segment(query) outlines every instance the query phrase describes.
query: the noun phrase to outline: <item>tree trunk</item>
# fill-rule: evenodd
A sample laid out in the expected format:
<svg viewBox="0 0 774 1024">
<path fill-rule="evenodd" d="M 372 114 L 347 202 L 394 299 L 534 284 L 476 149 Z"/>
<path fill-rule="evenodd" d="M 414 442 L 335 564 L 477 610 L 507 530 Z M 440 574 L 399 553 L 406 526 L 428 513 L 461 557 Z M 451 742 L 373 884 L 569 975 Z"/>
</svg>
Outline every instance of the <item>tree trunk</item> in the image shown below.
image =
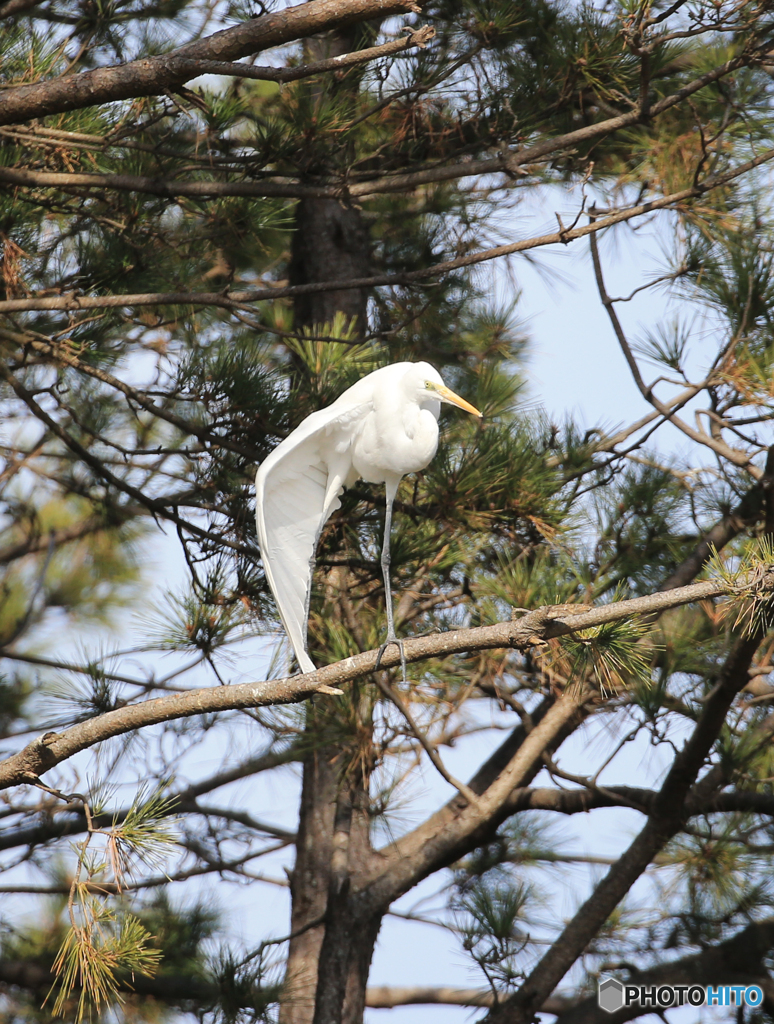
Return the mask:
<svg viewBox="0 0 774 1024">
<path fill-rule="evenodd" d="M 368 234 L 359 209 L 342 199 L 315 199 L 301 199 L 296 208 L 289 272 L 290 285 L 296 285 L 326 281 L 346 281 L 369 274 L 370 251 Z M 296 328 L 331 323 L 337 312 L 344 313 L 348 320 L 356 319 L 355 331 L 361 336 L 366 333 L 367 291 L 360 289 L 343 290 L 296 297 L 294 304 Z M 358 25 L 305 40 L 304 54 L 306 62 L 315 62 L 353 51 L 376 34 L 376 26 Z M 356 72 L 349 74 L 342 84 L 334 78 L 309 86 L 311 96 L 319 105 L 334 94 L 337 100 L 346 103 L 350 98 L 354 107 L 360 75 Z M 310 157 L 308 172 L 323 172 L 327 161 L 324 154 Z"/>
<path fill-rule="evenodd" d="M 303 764 L 303 784 L 295 866 L 291 878 L 291 935 L 284 993 L 280 1015 L 280 1024 L 337 1024 L 341 1021 L 358 1024 L 362 1019 L 369 967 L 382 916 L 369 914 L 365 905 L 350 894 L 350 880 L 374 854 L 370 841 L 370 728 L 359 738 L 359 747 L 343 734 L 341 743 L 335 745 L 325 734 L 344 733 L 343 709 L 329 703 L 330 697 L 318 698 L 307 709 L 306 739 L 310 747 Z M 353 701 L 360 701 L 355 687 Z"/>
<path fill-rule="evenodd" d="M 356 769 L 353 777 L 343 786 L 337 803 L 325 928 L 318 963 L 318 977 L 313 1024 L 361 1024 L 368 974 L 374 946 L 381 922 L 381 913 L 374 914 L 369 906 L 368 893 L 354 894 L 351 890 L 351 879 L 370 857 L 372 852 L 369 839 L 368 790 L 365 777 Z"/>
<path fill-rule="evenodd" d="M 280 1024 L 341 1024 L 361 1024 L 368 972 L 381 920 L 352 903 L 349 878 L 374 854 L 370 842 L 371 708 L 355 687 L 347 723 L 342 698 L 319 698 L 308 706 L 306 732 L 308 751 L 303 763 L 303 780 L 296 860 L 291 882 L 291 935 Z M 367 275 L 370 262 L 369 237 L 359 209 L 342 199 L 301 199 L 296 208 L 289 271 L 291 285 L 328 281 L 346 281 Z M 361 338 L 367 332 L 367 290 L 346 289 L 296 297 L 294 304 L 295 329 L 320 327 L 341 312 Z M 356 26 L 308 39 L 304 44 L 305 61 L 318 61 L 357 49 L 375 33 L 375 26 Z M 309 84 L 312 100 L 322 105 L 337 91 L 336 100 L 356 99 L 360 75 L 350 73 L 343 83 L 333 78 Z M 338 573 L 333 583 L 340 596 L 334 615 L 346 599 L 347 573 Z M 310 155 L 309 173 L 326 171 L 325 153 L 316 159 Z M 340 154 L 333 154 L 332 163 L 339 163 Z"/>
<path fill-rule="evenodd" d="M 307 707 L 305 741 L 310 745 L 303 761 L 303 777 L 295 864 L 290 880 L 291 904 L 291 932 L 283 998 L 280 1011 L 280 1024 L 311 1024 L 314 1013 L 318 961 L 324 934 L 323 920 L 327 907 L 337 786 L 337 767 L 331 760 L 332 750 L 315 745 L 318 725 L 321 718 L 319 704 L 323 698 L 312 698 Z"/>
<path fill-rule="evenodd" d="M 296 210 L 289 278 L 291 286 L 326 280 L 344 281 L 368 275 L 370 258 L 368 238 L 359 209 L 338 199 L 301 199 Z M 319 325 L 332 322 L 337 311 L 346 315 L 348 321 L 355 319 L 355 332 L 361 336 L 366 333 L 367 315 L 367 292 L 362 289 L 344 289 L 296 297 L 294 306 L 296 327 Z"/>
</svg>

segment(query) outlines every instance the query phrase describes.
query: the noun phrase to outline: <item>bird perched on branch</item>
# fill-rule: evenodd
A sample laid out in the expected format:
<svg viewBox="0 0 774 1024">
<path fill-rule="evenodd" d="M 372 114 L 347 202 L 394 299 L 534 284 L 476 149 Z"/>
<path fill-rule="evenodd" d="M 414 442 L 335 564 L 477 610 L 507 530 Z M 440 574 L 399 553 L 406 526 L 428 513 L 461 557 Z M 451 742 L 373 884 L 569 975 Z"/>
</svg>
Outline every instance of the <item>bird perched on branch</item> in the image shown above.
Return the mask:
<svg viewBox="0 0 774 1024">
<path fill-rule="evenodd" d="M 451 404 L 481 418 L 483 413 L 445 386 L 438 371 L 426 362 L 401 362 L 381 368 L 363 377 L 328 407 L 311 414 L 275 448 L 258 469 L 256 480 L 257 535 L 266 576 L 302 673 L 316 670 L 307 651 L 307 626 L 316 548 L 324 525 L 332 513 L 340 507 L 339 495 L 358 479 L 386 485 L 385 529 L 381 560 L 385 591 L 388 631 L 382 651 L 393 642 L 399 646 L 403 663 L 403 647 L 395 634 L 389 573 L 391 520 L 394 499 L 402 476 L 425 469 L 436 453 L 439 435 L 438 420 L 442 401 Z"/>
</svg>

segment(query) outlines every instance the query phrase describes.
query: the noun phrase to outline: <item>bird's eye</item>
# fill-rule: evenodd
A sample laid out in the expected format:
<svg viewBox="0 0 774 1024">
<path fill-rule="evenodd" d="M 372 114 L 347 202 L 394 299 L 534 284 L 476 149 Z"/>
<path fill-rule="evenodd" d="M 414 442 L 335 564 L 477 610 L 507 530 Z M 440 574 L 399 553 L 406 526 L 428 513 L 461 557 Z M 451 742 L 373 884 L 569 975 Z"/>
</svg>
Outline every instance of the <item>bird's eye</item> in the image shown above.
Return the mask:
<svg viewBox="0 0 774 1024">
<path fill-rule="evenodd" d="M 435 385 L 433 382 L 429 381 L 425 381 L 425 389 L 430 390 L 435 390 Z"/>
</svg>

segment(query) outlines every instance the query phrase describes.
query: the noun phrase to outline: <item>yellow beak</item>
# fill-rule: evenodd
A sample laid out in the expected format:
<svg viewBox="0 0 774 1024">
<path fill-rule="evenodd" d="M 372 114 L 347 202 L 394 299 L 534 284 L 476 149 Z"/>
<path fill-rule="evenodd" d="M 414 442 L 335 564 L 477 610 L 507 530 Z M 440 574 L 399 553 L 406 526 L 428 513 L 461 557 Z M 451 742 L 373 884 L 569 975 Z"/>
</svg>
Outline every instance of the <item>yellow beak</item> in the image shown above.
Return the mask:
<svg viewBox="0 0 774 1024">
<path fill-rule="evenodd" d="M 483 418 L 483 414 L 476 408 L 444 385 L 438 383 L 434 388 L 439 397 L 444 401 L 454 405 L 465 411 L 470 413 L 479 418 Z"/>
</svg>

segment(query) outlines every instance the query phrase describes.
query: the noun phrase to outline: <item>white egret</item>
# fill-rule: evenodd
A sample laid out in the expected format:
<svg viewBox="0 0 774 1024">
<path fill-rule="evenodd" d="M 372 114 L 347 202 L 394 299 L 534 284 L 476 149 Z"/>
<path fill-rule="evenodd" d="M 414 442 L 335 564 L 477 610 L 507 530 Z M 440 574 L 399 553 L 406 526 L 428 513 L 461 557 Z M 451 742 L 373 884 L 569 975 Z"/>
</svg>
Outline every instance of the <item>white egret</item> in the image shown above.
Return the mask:
<svg viewBox="0 0 774 1024">
<path fill-rule="evenodd" d="M 385 646 L 395 642 L 403 649 L 395 634 L 390 583 L 390 534 L 393 503 L 402 476 L 424 469 L 436 454 L 439 435 L 438 421 L 441 402 L 448 402 L 480 418 L 483 414 L 444 385 L 439 372 L 426 362 L 399 362 L 374 371 L 355 383 L 328 407 L 311 414 L 274 449 L 258 469 L 256 480 L 257 535 L 266 576 L 302 673 L 316 669 L 307 651 L 307 625 L 316 548 L 325 522 L 340 505 L 339 494 L 358 479 L 386 485 L 385 529 L 381 561 L 384 580 L 388 630 Z"/>
</svg>

